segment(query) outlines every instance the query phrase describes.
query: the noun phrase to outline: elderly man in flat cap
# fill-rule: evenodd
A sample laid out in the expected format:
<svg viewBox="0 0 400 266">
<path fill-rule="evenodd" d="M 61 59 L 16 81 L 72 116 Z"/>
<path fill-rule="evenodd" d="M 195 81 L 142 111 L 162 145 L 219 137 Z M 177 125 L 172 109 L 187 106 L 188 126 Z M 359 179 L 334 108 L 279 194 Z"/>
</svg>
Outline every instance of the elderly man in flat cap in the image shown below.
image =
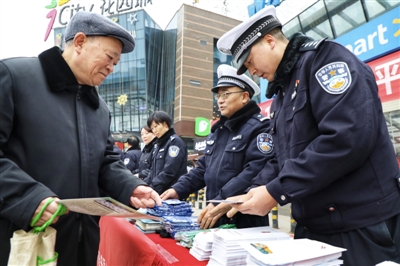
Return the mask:
<svg viewBox="0 0 400 266">
<path fill-rule="evenodd" d="M 288 40 L 282 32 L 273 7 L 267 7 L 222 36 L 217 44 L 220 51 L 233 55 L 238 63 L 238 75 L 247 71 L 269 81 L 267 97 L 275 96 L 271 108 L 271 134 L 274 140 L 280 172 L 274 179 L 266 167 L 261 174 L 268 180 L 273 179 L 268 184 L 252 189 L 246 195 L 237 197 L 246 202 L 234 207 L 243 213 L 265 215 L 278 203 L 282 205 L 292 203 L 292 214 L 297 223 L 294 238 L 307 238 L 321 241 L 347 249 L 342 256 L 345 265 L 375 265 L 385 260 L 400 262 L 400 174 L 384 117 L 374 74 L 369 67 L 343 46 L 328 40 L 314 40 L 298 32 Z"/>
<path fill-rule="evenodd" d="M 247 191 L 252 185 L 252 178 L 258 174 L 270 158 L 273 158 L 273 144 L 270 136 L 267 132 L 270 124 L 268 119 L 260 113 L 260 109 L 252 97 L 259 94 L 260 90 L 256 83 L 247 76 L 236 74 L 236 69 L 228 65 L 220 65 L 217 71 L 219 79 L 216 87 L 212 88 L 222 117 L 212 126 L 211 133 L 207 138 L 204 154 L 198 161 L 198 167 L 192 169 L 188 174 L 181 176 L 172 188 L 161 194 L 161 199 L 176 198 L 185 199 L 191 193 L 198 191 L 206 186 L 206 200 L 222 200 L 235 195 L 239 195 Z M 225 224 L 234 224 L 239 228 L 265 226 L 269 224 L 268 215 L 263 216 L 249 215 L 238 213 L 230 219 L 225 215 L 231 208 L 230 204 L 214 202 L 210 202 L 197 218 L 203 229 L 215 227 Z"/>
<path fill-rule="evenodd" d="M 13 58 L 0 61 L 0 241 L 0 265 L 7 265 L 10 248 L 10 239 L 15 231 L 21 229 L 28 231 L 34 226 L 41 226 L 52 217 L 58 206 L 56 199 L 84 198 L 100 197 L 100 189 L 120 202 L 139 208 L 161 203 L 159 195 L 139 179 L 133 177 L 113 150 L 113 143 L 109 128 L 110 124 L 110 113 L 106 103 L 98 94 L 96 89 L 113 70 L 120 58 L 121 53 L 131 52 L 134 48 L 134 40 L 130 34 L 120 26 L 108 18 L 98 14 L 86 12 L 78 12 L 71 20 L 65 31 L 65 50 L 54 47 L 41 53 L 37 58 Z M 58 231 L 55 250 L 59 254 L 58 265 L 96 265 L 99 241 L 98 217 L 71 212 L 55 219 L 52 226 Z M 37 223 L 31 221 L 39 213 L 50 197 L 56 200 L 47 206 Z"/>
</svg>

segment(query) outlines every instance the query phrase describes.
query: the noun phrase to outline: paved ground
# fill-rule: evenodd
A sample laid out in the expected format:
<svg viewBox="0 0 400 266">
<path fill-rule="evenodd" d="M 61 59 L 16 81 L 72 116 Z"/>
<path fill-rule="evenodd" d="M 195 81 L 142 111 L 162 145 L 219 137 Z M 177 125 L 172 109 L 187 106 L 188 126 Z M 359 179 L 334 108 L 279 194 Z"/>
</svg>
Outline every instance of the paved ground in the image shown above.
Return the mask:
<svg viewBox="0 0 400 266">
<path fill-rule="evenodd" d="M 292 223 L 291 225 L 290 212 L 290 205 L 285 205 L 287 206 L 278 206 L 278 217 L 277 221 L 278 229 L 283 232 L 287 233 L 291 233 Z M 195 202 L 195 208 L 193 208 L 194 212 L 193 214 L 194 216 L 198 216 L 202 210 L 202 209 L 199 208 L 199 202 Z M 272 214 L 272 213 L 269 214 L 270 222 L 270 226 L 273 227 Z M 204 207 L 206 203 L 203 201 L 201 205 Z"/>
</svg>

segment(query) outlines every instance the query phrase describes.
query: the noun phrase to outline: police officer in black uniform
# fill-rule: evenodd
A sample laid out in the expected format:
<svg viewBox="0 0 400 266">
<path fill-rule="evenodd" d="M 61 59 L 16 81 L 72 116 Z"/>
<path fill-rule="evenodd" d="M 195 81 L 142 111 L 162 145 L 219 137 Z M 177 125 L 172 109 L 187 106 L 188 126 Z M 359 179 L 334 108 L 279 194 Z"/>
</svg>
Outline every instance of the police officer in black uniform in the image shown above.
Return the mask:
<svg viewBox="0 0 400 266">
<path fill-rule="evenodd" d="M 147 121 L 147 124 L 157 138 L 154 149 L 153 160 L 151 171 L 144 180 L 147 183 L 156 191 L 160 194 L 169 188 L 177 181 L 180 176 L 187 173 L 187 154 L 188 154 L 186 145 L 180 137 L 176 134 L 174 129 L 172 126 L 172 119 L 165 111 L 156 111 L 150 115 Z"/>
<path fill-rule="evenodd" d="M 143 141 L 145 145 L 142 150 L 142 154 L 139 161 L 139 167 L 135 172 L 138 176 L 142 180 L 146 178 L 151 171 L 151 167 L 153 159 L 153 155 L 155 143 L 157 139 L 150 129 L 151 128 L 146 125 L 142 127 L 141 132 L 141 136 Z"/>
<path fill-rule="evenodd" d="M 374 74 L 369 67 L 343 46 L 329 40 L 314 40 L 297 32 L 289 41 L 283 34 L 274 7 L 267 7 L 222 36 L 217 43 L 219 51 L 233 55 L 238 64 L 238 74 L 242 74 L 248 69 L 250 74 L 259 76 L 268 80 L 267 98 L 276 95 L 271 107 L 271 130 L 280 171 L 276 178 L 265 168 L 260 174 L 271 181 L 265 185 L 252 189 L 245 195 L 236 197 L 246 201 L 242 205 L 235 204 L 229 215 L 233 215 L 237 209 L 243 213 L 264 215 L 278 203 L 282 205 L 292 202 L 292 214 L 296 221 L 295 238 L 307 238 L 317 240 L 348 249 L 342 256 L 345 265 L 374 265 L 386 260 L 400 262 L 400 174 L 392 144 L 390 140 Z"/>
<path fill-rule="evenodd" d="M 218 72 L 219 80 L 216 87 L 212 88 L 221 113 L 221 118 L 212 126 L 211 133 L 207 138 L 204 154 L 198 161 L 198 167 L 191 169 L 189 173 L 181 177 L 174 186 L 161 195 L 161 199 L 176 198 L 186 198 L 189 194 L 206 187 L 206 200 L 221 200 L 231 196 L 242 194 L 251 186 L 252 178 L 258 174 L 266 163 L 268 159 L 273 157 L 273 147 L 269 133 L 268 135 L 269 120 L 260 113 L 260 109 L 252 97 L 259 94 L 260 90 L 256 83 L 247 76 L 236 74 L 236 69 L 228 65 L 219 65 Z M 268 215 L 262 216 L 236 214 L 231 220 L 225 215 L 231 208 L 230 204 L 210 202 L 197 218 L 202 228 L 216 227 L 222 224 L 234 224 L 239 228 L 269 225 Z"/>
<path fill-rule="evenodd" d="M 136 136 L 129 136 L 131 137 L 127 138 L 127 143 L 129 147 L 124 156 L 124 163 L 127 168 L 134 174 L 139 168 L 139 163 L 142 153 L 140 149 L 140 141 L 138 137 Z"/>
</svg>

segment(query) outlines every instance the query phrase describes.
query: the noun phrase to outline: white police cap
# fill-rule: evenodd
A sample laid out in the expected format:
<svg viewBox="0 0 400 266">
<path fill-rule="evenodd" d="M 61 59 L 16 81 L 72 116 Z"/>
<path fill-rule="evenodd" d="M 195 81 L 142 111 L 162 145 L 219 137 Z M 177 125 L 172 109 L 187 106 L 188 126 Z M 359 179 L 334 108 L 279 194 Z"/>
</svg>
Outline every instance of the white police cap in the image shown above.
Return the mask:
<svg viewBox="0 0 400 266">
<path fill-rule="evenodd" d="M 212 92 L 217 93 L 219 88 L 224 87 L 228 87 L 235 86 L 240 88 L 245 91 L 249 92 L 251 99 L 254 95 L 258 95 L 260 92 L 259 86 L 251 79 L 246 75 L 238 75 L 236 69 L 229 65 L 223 64 L 218 67 L 217 72 L 219 80 L 216 86 L 211 89 Z"/>
<path fill-rule="evenodd" d="M 250 52 L 252 46 L 258 39 L 277 27 L 282 27 L 282 25 L 276 17 L 276 10 L 274 6 L 267 6 L 248 19 L 243 22 L 226 33 L 218 40 L 217 47 L 223 54 L 233 55 L 235 60 L 238 64 L 237 74 L 242 74 L 248 69 L 243 65 Z"/>
</svg>

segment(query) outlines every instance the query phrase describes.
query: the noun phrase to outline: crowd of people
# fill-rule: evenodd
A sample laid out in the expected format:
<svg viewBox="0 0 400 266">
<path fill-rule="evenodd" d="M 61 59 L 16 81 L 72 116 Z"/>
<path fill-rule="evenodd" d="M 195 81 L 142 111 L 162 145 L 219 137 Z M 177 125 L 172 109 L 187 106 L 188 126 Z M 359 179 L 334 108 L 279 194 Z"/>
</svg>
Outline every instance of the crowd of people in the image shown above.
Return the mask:
<svg viewBox="0 0 400 266">
<path fill-rule="evenodd" d="M 118 63 L 121 54 L 133 51 L 136 41 L 124 28 L 102 15 L 84 11 L 76 12 L 65 30 L 65 48 L 54 47 L 43 52 L 36 58 L 15 58 L 0 60 L 0 265 L 7 265 L 12 233 L 19 229 L 30 230 L 32 221 L 49 199 L 88 198 L 100 196 L 103 192 L 121 202 L 136 208 L 151 208 L 168 198 L 183 199 L 206 186 L 206 200 L 241 200 L 242 204 L 209 203 L 197 218 L 202 228 L 210 228 L 231 222 L 241 228 L 268 225 L 268 213 L 276 205 L 292 204 L 292 215 L 297 222 L 294 237 L 314 239 L 346 249 L 342 257 L 344 265 L 373 265 L 388 260 L 400 263 L 400 174 L 382 110 L 374 75 L 370 68 L 344 47 L 330 40 L 314 40 L 298 32 L 288 39 L 283 33 L 274 7 L 267 7 L 222 36 L 217 43 L 219 51 L 233 56 L 235 66 L 221 65 L 218 69 L 218 83 L 212 89 L 222 117 L 213 126 L 207 139 L 205 152 L 189 172 L 187 166 L 188 151 L 185 143 L 175 132 L 171 116 L 162 110 L 152 113 L 141 130 L 142 150 L 138 136 L 129 136 L 125 153 L 119 151 L 109 130 L 110 112 L 106 103 L 98 94 L 97 89 Z M 54 219 L 52 224 L 57 231 L 58 265 L 96 265 L 99 240 L 99 218 L 71 212 Z M 246 73 L 269 80 L 266 97 L 274 97 L 269 118 L 263 116 L 252 97 L 261 93 L 258 86 Z M 58 206 L 57 200 L 47 205 L 35 226 L 41 226 L 53 216 Z M 63 145 L 52 146 L 61 140 Z"/>
</svg>

